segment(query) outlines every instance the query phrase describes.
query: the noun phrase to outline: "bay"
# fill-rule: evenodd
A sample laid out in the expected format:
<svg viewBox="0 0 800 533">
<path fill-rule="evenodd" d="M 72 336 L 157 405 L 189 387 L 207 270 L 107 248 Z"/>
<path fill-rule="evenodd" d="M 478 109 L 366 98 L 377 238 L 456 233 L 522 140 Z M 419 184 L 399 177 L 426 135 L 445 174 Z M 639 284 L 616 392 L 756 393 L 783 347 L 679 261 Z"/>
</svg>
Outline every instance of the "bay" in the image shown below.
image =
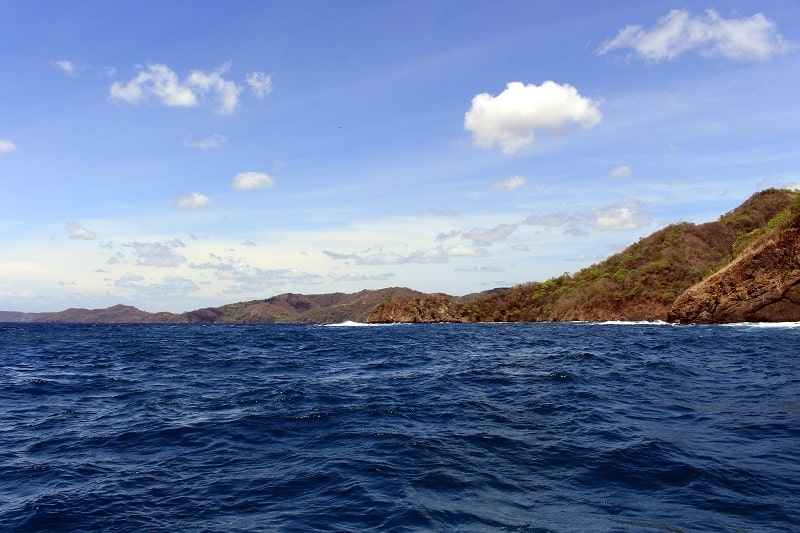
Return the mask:
<svg viewBox="0 0 800 533">
<path fill-rule="evenodd" d="M 0 324 L 0 531 L 792 531 L 800 521 L 800 373 L 797 325 L 675 326 L 663 324 L 446 324 L 325 327 L 310 325 L 110 325 Z"/>
</svg>

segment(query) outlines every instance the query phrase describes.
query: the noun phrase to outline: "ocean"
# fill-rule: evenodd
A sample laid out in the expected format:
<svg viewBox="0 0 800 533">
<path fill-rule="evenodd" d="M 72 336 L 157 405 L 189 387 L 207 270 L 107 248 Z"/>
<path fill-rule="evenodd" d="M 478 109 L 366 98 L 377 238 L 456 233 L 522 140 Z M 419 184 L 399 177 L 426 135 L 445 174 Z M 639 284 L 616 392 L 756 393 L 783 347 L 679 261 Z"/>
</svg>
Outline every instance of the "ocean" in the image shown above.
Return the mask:
<svg viewBox="0 0 800 533">
<path fill-rule="evenodd" d="M 800 325 L 675 326 L 664 324 L 517 324 L 339 325 L 112 325 L 0 324 L 0 531 L 534 531 L 662 532 L 693 531 L 798 531 L 800 517 Z"/>
</svg>

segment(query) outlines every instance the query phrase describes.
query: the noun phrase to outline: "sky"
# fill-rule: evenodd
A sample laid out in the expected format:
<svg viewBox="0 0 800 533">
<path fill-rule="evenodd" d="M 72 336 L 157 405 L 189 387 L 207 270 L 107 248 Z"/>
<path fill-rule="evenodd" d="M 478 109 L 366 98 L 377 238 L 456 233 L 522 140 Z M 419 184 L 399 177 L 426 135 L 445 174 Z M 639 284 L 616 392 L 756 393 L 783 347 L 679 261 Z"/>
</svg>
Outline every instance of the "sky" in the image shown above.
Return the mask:
<svg viewBox="0 0 800 533">
<path fill-rule="evenodd" d="M 545 279 L 591 266 L 672 222 L 712 222 L 761 189 L 800 186 L 800 8 L 797 0 L 693 2 L 486 0 L 288 1 L 77 1 L 4 0 L 0 10 L 0 309 L 32 312 L 129 304 L 148 311 L 184 311 L 288 293 L 319 294 L 396 286 L 458 295 Z"/>
</svg>

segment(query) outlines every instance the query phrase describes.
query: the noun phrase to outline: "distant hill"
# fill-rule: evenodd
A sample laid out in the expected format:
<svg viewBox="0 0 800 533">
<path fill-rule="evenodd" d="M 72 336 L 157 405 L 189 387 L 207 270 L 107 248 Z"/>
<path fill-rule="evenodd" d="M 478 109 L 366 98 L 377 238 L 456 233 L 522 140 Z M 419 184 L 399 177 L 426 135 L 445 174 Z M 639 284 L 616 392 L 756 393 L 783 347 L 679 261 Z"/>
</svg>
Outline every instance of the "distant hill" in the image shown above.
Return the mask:
<svg viewBox="0 0 800 533">
<path fill-rule="evenodd" d="M 73 308 L 53 313 L 41 313 L 36 322 L 88 323 L 164 323 L 185 322 L 181 315 L 163 312 L 159 313 L 149 313 L 131 306 L 121 305 L 117 305 L 104 309 L 95 309 Z"/>
<path fill-rule="evenodd" d="M 178 314 L 164 312 L 149 313 L 130 306 L 117 305 L 104 309 L 93 309 L 73 308 L 58 312 L 38 314 L 33 320 L 40 322 L 79 323 L 337 323 L 349 320 L 365 322 L 373 308 L 383 302 L 396 296 L 402 298 L 428 296 L 424 293 L 405 288 L 386 288 L 377 290 L 364 290 L 351 294 L 340 293 L 305 295 L 289 293 L 262 300 L 255 300 L 199 309 Z"/>
<path fill-rule="evenodd" d="M 0 323 L 34 322 L 46 313 L 31 313 L 11 311 L 0 311 Z"/>
<path fill-rule="evenodd" d="M 393 297 L 427 296 L 423 293 L 405 288 L 394 288 L 364 290 L 351 294 L 339 293 L 307 295 L 289 293 L 262 300 L 257 300 L 230 304 L 219 307 L 202 309 L 182 314 L 188 322 L 233 323 L 340 323 L 348 320 L 360 322 L 366 322 L 372 309 L 382 302 Z"/>
<path fill-rule="evenodd" d="M 394 287 L 348 294 L 342 293 L 307 295 L 288 293 L 273 297 L 178 313 L 148 313 L 129 306 L 118 305 L 105 309 L 70 309 L 56 313 L 33 314 L 0 312 L 0 320 L 21 321 L 121 323 L 332 323 L 348 321 L 369 322 L 580 321 L 635 320 L 667 320 L 679 322 L 725 322 L 747 320 L 775 321 L 800 320 L 800 191 L 771 189 L 759 192 L 715 222 L 701 224 L 681 223 L 667 226 L 601 262 L 573 274 L 566 274 L 541 282 L 534 282 L 457 297 Z"/>
</svg>

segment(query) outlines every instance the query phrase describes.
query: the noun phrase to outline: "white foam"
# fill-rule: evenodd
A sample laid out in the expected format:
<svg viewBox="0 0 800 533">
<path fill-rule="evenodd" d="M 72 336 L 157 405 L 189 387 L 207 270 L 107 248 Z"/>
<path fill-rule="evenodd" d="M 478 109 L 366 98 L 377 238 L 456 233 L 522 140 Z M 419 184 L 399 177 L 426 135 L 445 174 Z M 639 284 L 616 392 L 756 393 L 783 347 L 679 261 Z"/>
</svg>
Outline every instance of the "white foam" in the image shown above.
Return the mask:
<svg viewBox="0 0 800 533">
<path fill-rule="evenodd" d="M 761 328 L 768 329 L 773 329 L 784 328 L 789 329 L 796 328 L 800 328 L 800 322 L 743 322 L 741 323 L 736 323 L 724 324 L 724 326 L 729 327 Z"/>
<path fill-rule="evenodd" d="M 653 321 L 633 321 L 615 320 L 610 321 L 596 322 L 596 324 L 603 325 L 667 325 L 671 326 L 675 324 L 659 320 Z"/>
<path fill-rule="evenodd" d="M 370 327 L 384 325 L 384 324 L 365 323 L 352 321 L 348 320 L 340 323 L 321 324 L 326 327 Z"/>
</svg>

